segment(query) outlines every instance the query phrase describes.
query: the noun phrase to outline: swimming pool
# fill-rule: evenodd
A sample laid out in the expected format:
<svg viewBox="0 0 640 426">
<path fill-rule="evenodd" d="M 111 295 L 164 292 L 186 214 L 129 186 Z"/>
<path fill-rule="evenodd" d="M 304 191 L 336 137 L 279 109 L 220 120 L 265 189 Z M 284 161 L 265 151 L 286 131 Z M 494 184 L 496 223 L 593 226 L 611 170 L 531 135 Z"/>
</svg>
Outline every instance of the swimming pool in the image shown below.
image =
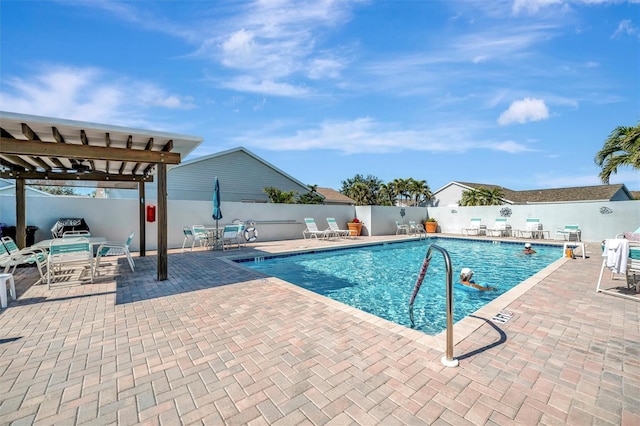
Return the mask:
<svg viewBox="0 0 640 426">
<path fill-rule="evenodd" d="M 470 291 L 454 287 L 454 323 L 464 318 L 560 258 L 562 249 L 558 246 L 534 245 L 535 255 L 521 255 L 522 243 L 517 243 L 438 238 L 430 238 L 426 240 L 382 244 L 370 246 L 269 258 L 258 261 L 243 261 L 243 265 L 281 279 L 309 290 L 398 324 L 410 327 L 408 308 L 409 300 L 428 247 L 434 242 L 449 252 L 454 273 L 453 280 L 457 281 L 460 268 L 469 267 L 475 271 L 474 278 L 476 282 L 496 287 L 497 291 Z M 420 292 L 414 303 L 415 328 L 428 334 L 435 335 L 446 328 L 446 275 L 444 257 L 435 251 Z"/>
</svg>

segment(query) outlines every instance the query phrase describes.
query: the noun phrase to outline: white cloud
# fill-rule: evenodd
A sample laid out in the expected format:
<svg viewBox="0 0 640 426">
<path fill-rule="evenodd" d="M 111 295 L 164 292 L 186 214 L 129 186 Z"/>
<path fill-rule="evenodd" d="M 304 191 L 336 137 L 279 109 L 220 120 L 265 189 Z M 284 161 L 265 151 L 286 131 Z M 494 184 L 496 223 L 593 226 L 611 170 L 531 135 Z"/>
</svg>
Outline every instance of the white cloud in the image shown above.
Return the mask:
<svg viewBox="0 0 640 426">
<path fill-rule="evenodd" d="M 290 97 L 302 97 L 310 94 L 308 88 L 300 87 L 287 83 L 281 83 L 273 80 L 265 79 L 258 79 L 247 75 L 237 77 L 222 83 L 223 86 L 227 88 L 242 92 L 248 92 L 267 95 Z"/>
<path fill-rule="evenodd" d="M 623 3 L 626 0 L 513 0 L 512 11 L 517 14 L 523 11 L 526 11 L 533 14 L 539 11 L 539 10 L 553 6 L 558 6 L 563 10 L 568 10 L 573 5 L 582 5 L 611 4 Z M 629 0 L 630 3 L 637 3 L 639 0 Z"/>
<path fill-rule="evenodd" d="M 361 117 L 351 120 L 330 120 L 320 123 L 316 126 L 300 130 L 292 130 L 293 134 L 288 136 L 285 134 L 287 130 L 282 127 L 253 130 L 233 138 L 236 144 L 244 146 L 252 146 L 279 151 L 295 150 L 302 151 L 320 149 L 337 151 L 346 154 L 369 153 L 395 153 L 409 151 L 416 151 L 462 153 L 472 150 L 481 150 L 500 151 L 515 154 L 532 150 L 524 145 L 511 141 L 497 143 L 489 141 L 479 141 L 474 139 L 476 123 L 452 123 L 445 126 L 431 128 L 427 130 L 421 129 L 402 130 L 393 124 L 381 123 L 369 117 Z"/>
<path fill-rule="evenodd" d="M 4 80 L 0 97 L 0 110 L 86 121 L 108 122 L 123 125 L 138 125 L 141 121 L 140 114 L 150 108 L 157 107 L 169 109 L 189 109 L 194 107 L 190 98 L 181 98 L 147 82 L 133 81 L 117 76 L 111 76 L 102 70 L 90 67 L 80 68 L 56 66 L 48 67 L 49 71 L 38 75 L 27 77 L 9 77 Z"/>
<path fill-rule="evenodd" d="M 610 38 L 615 38 L 622 35 L 636 36 L 640 36 L 640 32 L 637 28 L 633 26 L 631 20 L 624 20 L 619 23 L 618 27 L 615 32 Z"/>
<path fill-rule="evenodd" d="M 232 15 L 229 19 L 219 22 L 220 33 L 202 40 L 198 54 L 219 62 L 237 74 L 231 81 L 221 83 L 224 87 L 272 95 L 297 97 L 310 92 L 299 88 L 292 90 L 294 86 L 283 81 L 290 81 L 295 75 L 312 79 L 336 78 L 348 60 L 339 53 L 340 47 L 333 50 L 320 50 L 324 32 L 349 20 L 352 4 L 359 1 L 332 1 L 310 2 L 302 5 L 297 2 L 288 0 L 277 1 L 255 1 L 249 6 L 242 8 L 243 13 Z M 270 84 L 246 84 L 258 81 L 270 82 Z"/>
<path fill-rule="evenodd" d="M 254 39 L 254 35 L 250 32 L 243 29 L 230 35 L 228 39 L 224 41 L 222 45 L 223 57 L 223 64 L 229 67 L 246 68 L 252 66 L 254 57 L 256 53 L 256 44 Z"/>
<path fill-rule="evenodd" d="M 512 141 L 501 142 L 496 144 L 492 146 L 492 149 L 499 151 L 515 154 L 525 152 L 529 152 L 533 151 L 533 150 L 522 144 Z"/>
<path fill-rule="evenodd" d="M 525 123 L 533 121 L 540 121 L 549 117 L 549 111 L 543 100 L 539 99 L 525 98 L 525 99 L 514 101 L 507 110 L 502 113 L 498 119 L 498 125 L 507 125 L 515 122 L 520 123 Z"/>
<path fill-rule="evenodd" d="M 344 64 L 338 60 L 331 58 L 318 58 L 310 61 L 308 68 L 308 77 L 312 79 L 333 78 L 338 78 L 340 74 L 340 70 L 344 67 Z"/>
</svg>

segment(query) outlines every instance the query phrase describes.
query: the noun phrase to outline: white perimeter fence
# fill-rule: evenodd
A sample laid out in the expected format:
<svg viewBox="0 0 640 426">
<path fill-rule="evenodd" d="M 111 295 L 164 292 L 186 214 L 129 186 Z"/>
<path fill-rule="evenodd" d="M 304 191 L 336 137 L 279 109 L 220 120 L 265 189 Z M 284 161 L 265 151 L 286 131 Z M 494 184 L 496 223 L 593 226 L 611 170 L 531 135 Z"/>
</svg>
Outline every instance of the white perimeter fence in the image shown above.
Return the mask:
<svg viewBox="0 0 640 426">
<path fill-rule="evenodd" d="M 320 229 L 328 228 L 326 217 L 334 217 L 342 229 L 346 227 L 346 223 L 356 216 L 364 222 L 363 235 L 387 235 L 396 233 L 395 220 L 406 223 L 411 220 L 422 222 L 427 216 L 436 218 L 438 222 L 438 232 L 460 234 L 462 229 L 469 226 L 471 217 L 479 217 L 488 228 L 492 227 L 496 218 L 504 217 L 513 229 L 525 229 L 526 218 L 538 218 L 553 240 L 556 229 L 563 228 L 565 224 L 574 223 L 580 225 L 583 241 L 598 242 L 624 232 L 632 232 L 640 226 L 640 201 L 562 203 L 527 205 L 511 205 L 472 207 L 407 207 L 304 205 L 222 202 L 221 207 L 223 219 L 219 221 L 220 225 L 231 223 L 235 219 L 255 221 L 260 241 L 268 241 L 297 239 L 302 237 L 305 217 L 313 217 Z M 59 218 L 83 217 L 94 235 L 103 236 L 112 241 L 125 241 L 132 230 L 137 233 L 130 250 L 138 251 L 139 222 L 138 199 L 101 199 L 62 196 L 50 197 L 28 195 L 26 204 L 26 226 L 36 226 L 35 241 L 51 238 L 51 228 Z M 168 248 L 180 248 L 184 238 L 182 227 L 197 224 L 212 225 L 212 202 L 168 200 Z M 15 207 L 15 196 L 2 195 L 0 199 L 0 222 L 12 227 L 16 224 Z M 155 251 L 157 238 L 157 222 L 146 222 L 146 248 Z"/>
</svg>

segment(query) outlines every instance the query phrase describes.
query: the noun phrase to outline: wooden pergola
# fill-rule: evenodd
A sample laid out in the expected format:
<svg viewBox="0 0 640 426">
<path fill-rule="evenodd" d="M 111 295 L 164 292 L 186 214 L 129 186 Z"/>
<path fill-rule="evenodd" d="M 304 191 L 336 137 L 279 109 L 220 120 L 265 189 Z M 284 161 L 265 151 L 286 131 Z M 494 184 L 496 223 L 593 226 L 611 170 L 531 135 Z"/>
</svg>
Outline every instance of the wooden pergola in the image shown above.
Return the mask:
<svg viewBox="0 0 640 426">
<path fill-rule="evenodd" d="M 157 239 L 158 255 L 157 280 L 168 279 L 167 196 L 167 168 L 180 163 L 181 159 L 194 150 L 204 140 L 199 137 L 136 129 L 6 112 L 0 111 L 0 178 L 13 179 L 16 183 L 16 242 L 20 248 L 26 246 L 26 185 L 30 180 L 63 181 L 87 181 L 137 184 L 139 196 L 140 246 L 140 255 L 145 256 L 145 183 L 157 179 Z"/>
</svg>

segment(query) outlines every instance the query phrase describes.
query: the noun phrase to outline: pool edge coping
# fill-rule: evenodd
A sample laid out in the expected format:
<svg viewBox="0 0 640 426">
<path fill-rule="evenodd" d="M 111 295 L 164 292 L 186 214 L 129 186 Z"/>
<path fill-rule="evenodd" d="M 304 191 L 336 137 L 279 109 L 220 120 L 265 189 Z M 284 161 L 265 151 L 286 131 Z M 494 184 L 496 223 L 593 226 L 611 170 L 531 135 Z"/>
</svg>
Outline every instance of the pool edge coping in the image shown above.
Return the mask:
<svg viewBox="0 0 640 426">
<path fill-rule="evenodd" d="M 337 247 L 321 247 L 309 249 L 298 249 L 274 253 L 267 256 L 248 256 L 244 255 L 224 257 L 219 259 L 244 269 L 262 274 L 266 280 L 288 288 L 298 293 L 330 306 L 338 311 L 345 312 L 363 321 L 407 338 L 419 344 L 425 345 L 432 349 L 445 351 L 446 345 L 446 329 L 436 335 L 432 335 L 397 324 L 393 322 L 358 309 L 276 277 L 264 274 L 242 264 L 258 257 L 285 257 L 309 253 L 335 251 L 366 246 L 385 245 L 406 242 L 411 240 L 401 240 L 399 241 L 371 242 L 363 242 Z M 453 324 L 453 342 L 454 346 L 462 341 L 528 291 L 565 264 L 569 259 L 561 257 L 505 293 L 459 321 Z M 484 239 L 454 236 L 439 235 L 433 238 L 471 240 L 488 242 Z M 524 243 L 517 241 L 492 239 L 503 243 L 520 245 Z M 562 246 L 557 241 L 549 241 L 539 245 L 545 245 Z"/>
</svg>

